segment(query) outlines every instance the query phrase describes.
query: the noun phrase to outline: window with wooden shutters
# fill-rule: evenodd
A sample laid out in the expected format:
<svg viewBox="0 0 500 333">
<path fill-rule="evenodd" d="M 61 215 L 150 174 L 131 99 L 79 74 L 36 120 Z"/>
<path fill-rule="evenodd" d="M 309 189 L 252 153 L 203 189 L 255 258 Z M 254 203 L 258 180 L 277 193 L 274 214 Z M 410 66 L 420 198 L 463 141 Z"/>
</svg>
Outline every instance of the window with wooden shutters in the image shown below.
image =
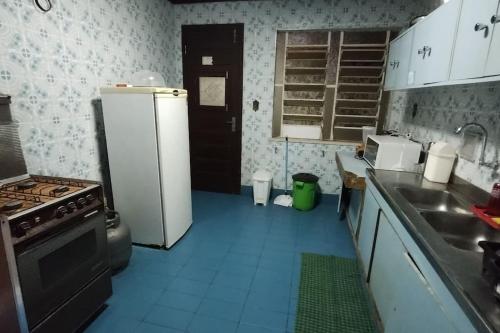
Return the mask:
<svg viewBox="0 0 500 333">
<path fill-rule="evenodd" d="M 339 31 L 316 30 L 312 31 L 277 31 L 277 41 L 274 98 L 273 125 L 272 136 L 330 141 L 357 142 L 362 141 L 362 126 L 382 127 L 381 121 L 384 108 L 384 95 L 383 91 L 384 71 L 390 35 L 390 31 Z"/>
</svg>

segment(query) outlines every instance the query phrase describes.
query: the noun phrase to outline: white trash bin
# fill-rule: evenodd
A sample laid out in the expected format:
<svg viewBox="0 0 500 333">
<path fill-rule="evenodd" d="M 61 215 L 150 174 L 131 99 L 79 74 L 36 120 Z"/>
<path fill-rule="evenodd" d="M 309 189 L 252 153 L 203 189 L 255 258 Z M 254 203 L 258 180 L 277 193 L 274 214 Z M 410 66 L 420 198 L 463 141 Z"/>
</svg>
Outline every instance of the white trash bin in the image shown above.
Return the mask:
<svg viewBox="0 0 500 333">
<path fill-rule="evenodd" d="M 272 183 L 272 177 L 271 173 L 264 170 L 259 170 L 254 173 L 252 178 L 253 182 L 254 205 L 261 204 L 266 206 L 269 199 Z"/>
<path fill-rule="evenodd" d="M 428 155 L 426 166 L 424 173 L 424 177 L 428 180 L 433 182 L 442 183 L 448 183 L 452 170 L 456 157 L 455 148 L 449 144 L 444 142 L 437 142 L 432 145 L 429 150 Z"/>
</svg>

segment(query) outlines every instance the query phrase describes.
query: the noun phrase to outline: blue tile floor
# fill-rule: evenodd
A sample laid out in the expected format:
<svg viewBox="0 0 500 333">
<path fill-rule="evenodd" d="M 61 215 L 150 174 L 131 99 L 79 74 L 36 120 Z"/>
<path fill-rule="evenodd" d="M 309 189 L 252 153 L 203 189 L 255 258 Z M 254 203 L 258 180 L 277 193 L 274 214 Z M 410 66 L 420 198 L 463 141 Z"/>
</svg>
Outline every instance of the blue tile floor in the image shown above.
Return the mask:
<svg viewBox="0 0 500 333">
<path fill-rule="evenodd" d="M 193 211 L 194 223 L 186 235 L 169 251 L 134 247 L 130 264 L 125 270 L 113 277 L 114 294 L 108 301 L 108 306 L 85 331 L 88 332 L 207 332 L 214 333 L 237 332 L 242 333 L 261 332 L 293 332 L 295 319 L 300 275 L 300 253 L 305 252 L 351 257 L 355 256 L 353 244 L 345 221 L 339 221 L 336 212 L 337 196 L 324 196 L 321 203 L 311 212 L 301 212 L 269 203 L 267 207 L 254 205 L 250 195 L 233 195 L 204 192 L 193 192 Z"/>
</svg>

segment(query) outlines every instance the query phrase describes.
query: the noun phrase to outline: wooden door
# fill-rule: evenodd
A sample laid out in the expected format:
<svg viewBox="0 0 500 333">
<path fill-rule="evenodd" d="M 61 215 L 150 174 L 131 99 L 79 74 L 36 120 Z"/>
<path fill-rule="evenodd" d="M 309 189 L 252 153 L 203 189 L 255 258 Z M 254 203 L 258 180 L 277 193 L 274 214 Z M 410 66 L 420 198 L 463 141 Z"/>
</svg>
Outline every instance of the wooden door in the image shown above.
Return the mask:
<svg viewBox="0 0 500 333">
<path fill-rule="evenodd" d="M 243 69 L 243 24 L 216 24 L 212 25 L 182 25 L 183 71 L 184 88 L 188 90 L 188 105 L 190 140 L 191 180 L 193 189 L 219 192 L 234 193 L 240 193 L 241 165 L 242 83 Z"/>
<path fill-rule="evenodd" d="M 475 78 L 483 76 L 485 63 L 487 58 L 493 30 L 493 25 L 490 21 L 491 17 L 496 11 L 498 4 L 498 0 L 485 0 L 481 1 L 473 0 L 464 0 L 462 6 L 461 13 L 455 46 L 453 54 L 453 60 L 450 78 L 452 80 Z"/>
</svg>

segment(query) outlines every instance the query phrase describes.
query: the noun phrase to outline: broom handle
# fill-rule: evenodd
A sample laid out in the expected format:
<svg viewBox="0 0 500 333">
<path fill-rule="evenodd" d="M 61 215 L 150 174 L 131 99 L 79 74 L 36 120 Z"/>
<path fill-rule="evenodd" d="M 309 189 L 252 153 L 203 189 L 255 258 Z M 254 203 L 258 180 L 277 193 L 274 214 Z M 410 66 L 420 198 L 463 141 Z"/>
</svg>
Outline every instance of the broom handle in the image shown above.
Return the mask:
<svg viewBox="0 0 500 333">
<path fill-rule="evenodd" d="M 287 190 L 288 188 L 287 183 L 288 165 L 288 137 L 285 137 L 285 194 L 287 194 Z"/>
</svg>

